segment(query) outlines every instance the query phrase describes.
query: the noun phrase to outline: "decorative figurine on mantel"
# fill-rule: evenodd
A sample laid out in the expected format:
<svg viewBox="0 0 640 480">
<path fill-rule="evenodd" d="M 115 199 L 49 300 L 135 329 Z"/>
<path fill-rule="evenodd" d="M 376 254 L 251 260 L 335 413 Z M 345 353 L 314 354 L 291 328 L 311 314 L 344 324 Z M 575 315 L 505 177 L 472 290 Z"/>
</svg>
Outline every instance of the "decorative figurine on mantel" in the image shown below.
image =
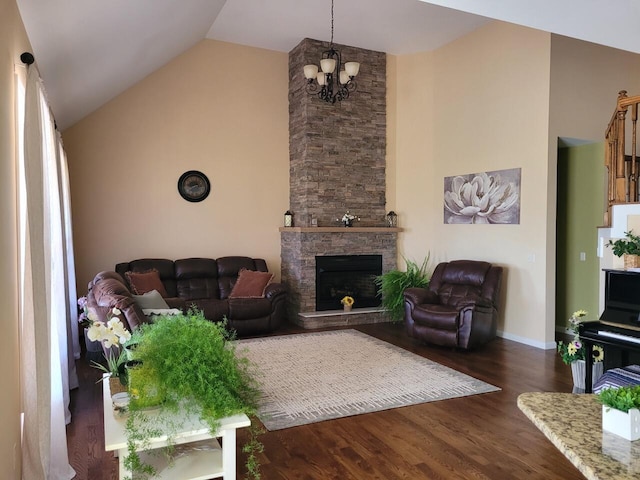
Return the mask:
<svg viewBox="0 0 640 480">
<path fill-rule="evenodd" d="M 336 219 L 336 221 L 340 221 L 343 223 L 344 227 L 352 227 L 354 221 L 360 221 L 360 218 L 354 215 L 350 214 L 349 210 L 348 209 L 344 215 L 343 215 L 342 219 Z"/>
</svg>

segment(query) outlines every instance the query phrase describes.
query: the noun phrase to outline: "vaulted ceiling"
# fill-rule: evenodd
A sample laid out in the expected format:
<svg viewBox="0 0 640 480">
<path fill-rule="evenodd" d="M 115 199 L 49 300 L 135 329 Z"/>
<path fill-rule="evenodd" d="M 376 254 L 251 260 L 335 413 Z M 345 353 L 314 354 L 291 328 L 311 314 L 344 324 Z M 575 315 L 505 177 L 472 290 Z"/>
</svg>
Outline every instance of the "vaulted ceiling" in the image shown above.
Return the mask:
<svg viewBox="0 0 640 480">
<path fill-rule="evenodd" d="M 330 0 L 17 0 L 18 5 L 54 112 L 61 130 L 70 126 L 178 55 L 205 38 L 288 52 L 305 37 L 326 40 L 330 38 Z M 335 0 L 335 42 L 395 54 L 402 54 L 433 50 L 479 27 L 492 18 L 635 52 L 640 52 L 640 3 L 635 0 L 618 0 L 614 3 L 594 0 L 417 0 Z"/>
</svg>

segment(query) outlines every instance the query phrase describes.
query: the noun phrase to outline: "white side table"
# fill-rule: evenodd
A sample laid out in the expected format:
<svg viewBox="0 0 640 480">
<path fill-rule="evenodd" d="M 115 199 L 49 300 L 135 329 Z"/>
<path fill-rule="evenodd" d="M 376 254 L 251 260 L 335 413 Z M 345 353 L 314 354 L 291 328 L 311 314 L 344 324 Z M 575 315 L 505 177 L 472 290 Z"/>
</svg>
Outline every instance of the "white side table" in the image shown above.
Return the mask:
<svg viewBox="0 0 640 480">
<path fill-rule="evenodd" d="M 206 443 L 205 448 L 196 449 L 176 458 L 170 466 L 161 455 L 140 454 L 142 461 L 153 466 L 158 473 L 156 479 L 196 480 L 200 479 L 219 478 L 230 480 L 236 480 L 236 429 L 249 426 L 251 421 L 245 414 L 222 418 L 219 430 L 212 435 L 207 425 L 194 415 L 187 417 L 180 431 L 176 432 L 173 439 L 176 445 L 199 442 Z M 125 431 L 126 418 L 114 414 L 108 380 L 103 382 L 103 394 L 105 437 L 105 450 L 115 452 L 119 459 L 119 479 L 131 477 L 131 473 L 124 467 L 124 460 L 127 455 L 127 443 Z M 167 436 L 161 436 L 150 440 L 150 444 L 146 451 L 167 446 Z M 222 441 L 222 446 L 217 442 L 219 437 Z M 152 410 L 147 415 L 155 415 Z M 143 452 L 142 448 L 138 451 Z"/>
</svg>

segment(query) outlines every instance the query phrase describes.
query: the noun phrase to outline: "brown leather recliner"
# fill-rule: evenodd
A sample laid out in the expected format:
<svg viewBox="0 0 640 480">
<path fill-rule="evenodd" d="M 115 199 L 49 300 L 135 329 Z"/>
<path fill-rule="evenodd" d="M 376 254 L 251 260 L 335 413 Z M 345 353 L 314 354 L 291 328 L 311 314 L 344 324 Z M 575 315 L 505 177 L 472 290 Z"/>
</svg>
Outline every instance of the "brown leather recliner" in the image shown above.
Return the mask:
<svg viewBox="0 0 640 480">
<path fill-rule="evenodd" d="M 439 264 L 433 272 L 428 288 L 409 288 L 404 291 L 405 307 L 405 322 L 408 335 L 433 344 L 468 349 L 484 344 L 496 336 L 497 324 L 497 306 L 503 268 L 483 261 L 459 260 Z"/>
</svg>

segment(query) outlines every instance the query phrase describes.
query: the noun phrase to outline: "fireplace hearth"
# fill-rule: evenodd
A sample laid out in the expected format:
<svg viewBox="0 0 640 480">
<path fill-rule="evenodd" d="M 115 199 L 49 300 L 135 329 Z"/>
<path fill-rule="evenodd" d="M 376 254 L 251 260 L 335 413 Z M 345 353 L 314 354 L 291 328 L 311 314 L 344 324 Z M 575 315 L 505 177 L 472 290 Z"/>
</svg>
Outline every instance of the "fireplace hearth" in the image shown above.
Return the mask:
<svg viewBox="0 0 640 480">
<path fill-rule="evenodd" d="M 316 256 L 316 311 L 342 309 L 341 299 L 348 295 L 354 298 L 355 302 L 354 308 L 377 307 L 382 303 L 377 293 L 377 289 L 374 278 L 382 274 L 382 255 L 331 255 L 329 256 Z"/>
</svg>

